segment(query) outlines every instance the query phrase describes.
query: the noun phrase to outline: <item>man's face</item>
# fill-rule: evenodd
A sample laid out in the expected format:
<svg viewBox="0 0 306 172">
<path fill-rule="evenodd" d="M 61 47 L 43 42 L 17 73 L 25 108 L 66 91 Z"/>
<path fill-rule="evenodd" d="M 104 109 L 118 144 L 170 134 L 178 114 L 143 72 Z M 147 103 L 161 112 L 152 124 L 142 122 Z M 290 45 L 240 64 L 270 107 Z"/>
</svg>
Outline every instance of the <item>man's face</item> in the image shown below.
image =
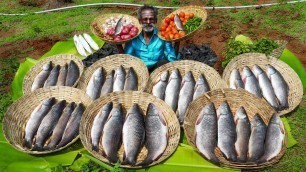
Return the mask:
<svg viewBox="0 0 306 172">
<path fill-rule="evenodd" d="M 150 9 L 146 9 L 141 12 L 141 18 L 140 22 L 142 26 L 144 32 L 151 32 L 153 31 L 155 26 L 156 20 L 154 16 L 154 11 Z"/>
</svg>

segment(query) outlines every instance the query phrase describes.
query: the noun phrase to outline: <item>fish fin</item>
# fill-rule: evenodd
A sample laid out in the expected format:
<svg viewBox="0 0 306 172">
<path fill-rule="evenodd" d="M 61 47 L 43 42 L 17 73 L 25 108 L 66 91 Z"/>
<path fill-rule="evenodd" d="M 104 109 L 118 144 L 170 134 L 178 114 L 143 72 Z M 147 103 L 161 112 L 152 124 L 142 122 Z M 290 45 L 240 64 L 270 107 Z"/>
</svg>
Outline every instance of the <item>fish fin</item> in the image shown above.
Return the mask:
<svg viewBox="0 0 306 172">
<path fill-rule="evenodd" d="M 159 117 L 160 120 L 164 126 L 167 126 L 166 121 L 164 117 L 161 112 L 158 113 Z"/>
<path fill-rule="evenodd" d="M 29 140 L 25 139 L 23 143 L 23 147 L 24 146 L 30 149 L 32 148 L 32 144 L 31 140 Z"/>
<path fill-rule="evenodd" d="M 138 164 L 136 165 L 139 166 L 143 166 L 141 167 L 147 166 L 153 162 L 153 160 L 147 157 L 146 159 Z"/>
<path fill-rule="evenodd" d="M 204 113 L 200 113 L 200 115 L 198 117 L 196 121 L 196 125 L 199 125 L 202 120 L 204 116 Z"/>
<path fill-rule="evenodd" d="M 98 145 L 92 145 L 92 150 L 98 152 L 99 152 L 99 148 Z"/>
</svg>

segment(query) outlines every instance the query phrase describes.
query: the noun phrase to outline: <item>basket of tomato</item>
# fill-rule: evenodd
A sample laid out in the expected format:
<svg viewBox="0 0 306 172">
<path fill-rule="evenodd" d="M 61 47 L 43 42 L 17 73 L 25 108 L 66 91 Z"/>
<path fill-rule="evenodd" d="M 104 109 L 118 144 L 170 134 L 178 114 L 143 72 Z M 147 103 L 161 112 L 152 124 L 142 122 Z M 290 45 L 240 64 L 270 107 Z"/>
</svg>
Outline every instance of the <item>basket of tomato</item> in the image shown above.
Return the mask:
<svg viewBox="0 0 306 172">
<path fill-rule="evenodd" d="M 207 13 L 205 9 L 203 7 L 197 6 L 187 6 L 178 9 L 173 12 L 163 19 L 163 20 L 159 28 L 158 36 L 162 39 L 168 41 L 172 41 L 176 42 L 189 37 L 196 33 L 196 32 L 204 23 L 207 17 Z"/>
</svg>

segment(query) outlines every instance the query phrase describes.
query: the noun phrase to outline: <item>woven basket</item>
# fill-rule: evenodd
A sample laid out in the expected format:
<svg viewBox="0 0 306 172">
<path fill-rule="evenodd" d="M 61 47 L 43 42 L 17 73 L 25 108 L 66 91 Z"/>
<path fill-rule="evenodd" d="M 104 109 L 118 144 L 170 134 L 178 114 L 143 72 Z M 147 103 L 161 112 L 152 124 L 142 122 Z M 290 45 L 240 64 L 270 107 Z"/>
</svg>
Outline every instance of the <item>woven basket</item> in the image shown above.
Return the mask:
<svg viewBox="0 0 306 172">
<path fill-rule="evenodd" d="M 282 54 L 282 53 L 286 46 L 288 42 L 285 40 L 277 40 L 275 41 L 279 46 L 279 47 L 273 50 L 269 56 L 269 57 L 273 57 L 279 59 Z"/>
<path fill-rule="evenodd" d="M 114 13 L 110 13 L 112 14 L 103 14 L 96 17 L 90 26 L 90 28 L 92 32 L 93 33 L 99 37 L 104 41 L 113 44 L 122 44 L 127 42 L 138 36 L 141 33 L 142 29 L 142 28 L 137 18 L 134 17 L 126 14 Z M 118 42 L 115 41 L 108 38 L 108 37 L 104 31 L 103 27 L 102 29 L 102 24 L 105 24 L 106 22 L 105 20 L 110 18 L 111 17 L 116 17 L 120 16 L 120 15 L 124 17 L 129 17 L 132 21 L 134 25 L 138 28 L 138 32 L 137 35 L 127 40 L 122 41 Z"/>
<path fill-rule="evenodd" d="M 191 13 L 191 12 L 195 14 L 195 16 L 202 18 L 202 20 L 200 26 L 198 28 L 182 37 L 178 38 L 179 39 L 166 40 L 161 34 L 161 32 L 158 32 L 158 37 L 163 40 L 168 41 L 172 41 L 177 42 L 188 38 L 192 36 L 200 30 L 200 28 L 202 28 L 207 17 L 207 12 L 204 7 L 196 6 L 184 6 L 186 7 L 182 7 L 169 14 L 167 17 L 168 17 L 172 14 L 179 14 L 179 12 Z"/>
<path fill-rule="evenodd" d="M 23 81 L 23 94 L 27 94 L 31 92 L 31 88 L 35 78 L 42 70 L 43 65 L 51 61 L 54 68 L 55 65 L 65 66 L 63 65 L 68 64 L 72 60 L 77 64 L 79 71 L 80 76 L 79 76 L 78 80 L 74 83 L 73 87 L 77 87 L 76 86 L 82 74 L 84 67 L 82 62 L 80 58 L 74 55 L 70 54 L 61 54 L 57 55 L 51 56 L 41 60 L 37 63 L 36 62 L 35 66 L 30 69 L 27 73 Z"/>
<path fill-rule="evenodd" d="M 78 136 L 69 143 L 63 147 L 50 151 L 32 151 L 27 148 L 23 146 L 23 140 L 26 123 L 34 109 L 44 100 L 48 98 L 54 97 L 58 100 L 66 100 L 67 103 L 75 102 L 78 103 L 82 103 L 86 107 L 91 103 L 91 99 L 81 90 L 75 88 L 63 86 L 54 86 L 47 88 L 41 88 L 34 91 L 22 97 L 11 105 L 8 109 L 3 119 L 3 129 L 4 135 L 7 141 L 16 149 L 23 152 L 31 154 L 46 154 L 54 152 L 59 151 L 69 146 L 77 140 L 80 137 Z"/>
<path fill-rule="evenodd" d="M 280 115 L 283 115 L 288 113 L 295 109 L 298 106 L 302 99 L 303 94 L 303 90 L 302 83 L 299 77 L 293 69 L 288 65 L 282 61 L 272 57 L 271 58 L 267 58 L 265 54 L 257 53 L 247 53 L 240 55 L 231 60 L 227 66 L 226 67 L 223 73 L 223 77 L 222 77 L 225 83 L 229 88 L 229 81 L 230 75 L 233 69 L 237 69 L 242 70 L 244 66 L 254 67 L 252 66 L 256 64 L 259 66 L 264 70 L 266 69 L 265 65 L 268 64 L 272 65 L 273 67 L 281 73 L 287 83 L 289 88 L 289 92 L 288 97 L 289 108 L 284 110 L 280 111 Z"/>
<path fill-rule="evenodd" d="M 142 91 L 145 89 L 149 76 L 148 70 L 144 63 L 142 61 L 135 57 L 130 55 L 122 54 L 115 54 L 117 55 L 112 55 L 99 60 L 85 70 L 79 82 L 78 87 L 78 88 L 84 90 L 86 93 L 86 88 L 89 82 L 92 75 L 98 67 L 103 67 L 105 76 L 103 77 L 106 77 L 112 70 L 116 70 L 120 65 L 126 70 L 126 73 L 128 71 L 129 67 L 133 67 L 137 75 L 138 84 L 138 88 L 137 91 Z"/>
<path fill-rule="evenodd" d="M 161 162 L 170 156 L 176 149 L 178 145 L 180 137 L 180 127 L 176 116 L 169 106 L 164 102 L 154 96 L 147 93 L 136 91 L 122 91 L 120 92 L 114 92 L 109 94 L 94 101 L 86 110 L 81 120 L 80 129 L 80 138 L 85 148 L 93 155 L 100 160 L 104 162 L 109 163 L 109 162 L 106 158 L 102 156 L 102 147 L 100 141 L 99 152 L 92 151 L 91 146 L 91 130 L 94 118 L 102 107 L 106 104 L 110 102 L 117 104 L 121 103 L 125 112 L 136 102 L 142 110 L 145 115 L 150 102 L 157 106 L 158 109 L 162 111 L 166 121 L 168 129 L 168 143 L 166 148 L 164 152 L 160 158 L 156 161 L 149 165 L 150 166 L 157 164 Z M 146 148 L 144 146 L 137 158 L 137 164 L 145 159 L 147 152 Z M 123 144 L 119 150 L 119 157 L 122 163 L 122 159 L 124 151 Z M 142 168 L 139 166 L 121 165 L 121 167 L 128 168 Z"/>
<path fill-rule="evenodd" d="M 265 123 L 267 126 L 270 119 L 275 112 L 275 110 L 265 101 L 246 91 L 242 89 L 238 90 L 230 89 L 226 89 L 220 89 L 208 92 L 191 103 L 188 109 L 184 122 L 184 130 L 189 144 L 196 148 L 195 139 L 195 124 L 198 116 L 202 109 L 210 102 L 214 103 L 216 109 L 220 106 L 223 101 L 227 101 L 234 116 L 240 106 L 243 106 L 245 109 L 249 119 L 251 120 L 257 112 Z M 285 138 L 281 152 L 273 159 L 271 161 L 259 164 L 251 163 L 229 162 L 222 154 L 220 149 L 218 148 L 215 149 L 215 153 L 220 161 L 221 166 L 236 168 L 247 169 L 257 169 L 266 167 L 271 165 L 277 163 L 284 154 L 286 149 L 287 141 L 287 133 Z"/>
</svg>

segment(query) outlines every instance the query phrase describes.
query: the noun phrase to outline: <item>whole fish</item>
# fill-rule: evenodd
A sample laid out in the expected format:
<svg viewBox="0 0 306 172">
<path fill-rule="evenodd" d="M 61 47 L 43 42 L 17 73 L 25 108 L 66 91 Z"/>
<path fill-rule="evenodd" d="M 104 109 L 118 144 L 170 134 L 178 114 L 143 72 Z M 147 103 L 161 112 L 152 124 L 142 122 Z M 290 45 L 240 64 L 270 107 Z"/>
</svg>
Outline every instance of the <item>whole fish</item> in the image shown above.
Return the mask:
<svg viewBox="0 0 306 172">
<path fill-rule="evenodd" d="M 90 45 L 92 49 L 97 50 L 99 50 L 99 46 L 97 44 L 91 37 L 91 36 L 86 33 L 83 33 L 83 35 L 88 44 Z"/>
<path fill-rule="evenodd" d="M 112 70 L 110 74 L 106 76 L 105 82 L 104 83 L 102 87 L 100 96 L 107 95 L 105 94 L 109 93 L 113 91 L 113 86 L 114 74 L 114 70 Z"/>
<path fill-rule="evenodd" d="M 113 105 L 112 102 L 110 102 L 108 103 L 102 107 L 94 119 L 91 131 L 91 135 L 92 149 L 93 150 L 98 152 L 99 150 L 99 141 L 103 131 L 104 126 L 111 111 Z"/>
<path fill-rule="evenodd" d="M 270 80 L 276 96 L 278 100 L 280 105 L 278 110 L 281 110 L 286 109 L 289 107 L 288 103 L 288 99 L 289 89 L 288 85 L 279 71 L 276 70 L 273 66 L 269 65 L 268 64 L 267 73 L 267 74 Z"/>
<path fill-rule="evenodd" d="M 137 79 L 137 75 L 136 73 L 132 67 L 130 67 L 127 73 L 125 82 L 124 86 L 124 90 L 135 90 L 133 91 L 137 90 L 138 80 L 137 82 L 138 77 Z"/>
<path fill-rule="evenodd" d="M 124 88 L 126 74 L 125 69 L 121 66 L 117 68 L 115 72 L 114 77 L 113 89 L 114 93 L 116 91 L 122 91 Z"/>
<path fill-rule="evenodd" d="M 98 99 L 101 93 L 101 90 L 104 79 L 104 76 L 102 67 L 97 68 L 95 71 L 92 75 L 88 84 L 86 88 L 86 92 L 92 100 Z"/>
<path fill-rule="evenodd" d="M 284 140 L 285 136 L 285 130 L 282 124 L 282 122 L 280 117 L 278 114 L 274 114 L 270 120 L 267 128 L 267 132 L 265 142 L 265 150 L 264 155 L 260 158 L 258 162 L 260 163 L 264 162 L 269 161 L 275 157 L 279 154 L 282 148 L 282 144 Z"/>
<path fill-rule="evenodd" d="M 255 161 L 259 159 L 264 153 L 264 143 L 266 134 L 266 130 L 267 128 L 264 122 L 258 114 L 256 114 L 251 121 L 251 132 L 248 149 L 249 149 L 248 153 L 249 157 L 248 161 L 254 162 Z"/>
<path fill-rule="evenodd" d="M 174 111 L 178 110 L 177 109 L 179 95 L 181 82 L 182 79 L 178 69 L 174 69 L 171 74 L 169 78 L 165 93 L 165 101 L 173 110 Z"/>
<path fill-rule="evenodd" d="M 74 43 L 79 54 L 83 56 L 84 57 L 88 56 L 87 55 L 86 52 L 79 39 L 77 35 L 74 35 L 73 40 L 74 38 Z"/>
<path fill-rule="evenodd" d="M 202 74 L 201 74 L 196 82 L 194 89 L 193 100 L 194 100 L 205 93 L 206 92 L 210 91 L 210 88 L 208 83 L 204 75 Z"/>
<path fill-rule="evenodd" d="M 253 70 L 253 72 L 257 79 L 258 79 L 259 85 L 261 89 L 263 96 L 267 101 L 273 108 L 278 109 L 279 105 L 271 83 L 268 77 L 264 71 L 257 65 L 254 65 Z"/>
<path fill-rule="evenodd" d="M 115 27 L 115 31 L 114 35 L 116 36 L 116 35 L 120 34 L 123 28 L 123 22 L 122 21 L 123 17 L 121 17 L 118 21 Z"/>
<path fill-rule="evenodd" d="M 190 103 L 193 99 L 193 94 L 195 85 L 195 81 L 193 76 L 191 72 L 190 71 L 186 73 L 183 79 L 181 86 L 181 91 L 180 89 L 178 104 L 177 115 L 179 119 L 180 124 L 183 124 L 186 111 Z"/>
<path fill-rule="evenodd" d="M 123 160 L 122 164 L 129 164 L 133 166 L 135 166 L 137 157 L 144 143 L 145 135 L 145 123 L 143 113 L 141 109 L 139 108 L 138 104 L 134 104 L 131 108 L 127 113 L 125 121 L 123 126 L 122 135 L 123 139 L 124 153 Z"/>
<path fill-rule="evenodd" d="M 117 153 L 119 148 L 120 148 L 121 143 L 122 131 L 124 120 L 124 116 L 122 106 L 121 104 L 117 105 L 114 105 L 112 110 L 111 111 L 103 130 L 102 139 L 103 154 L 111 163 L 115 163 L 118 161 L 118 157 Z"/>
<path fill-rule="evenodd" d="M 73 102 L 67 105 L 63 111 L 63 112 L 56 125 L 52 133 L 52 135 L 49 144 L 43 149 L 48 150 L 52 150 L 56 148 L 56 146 L 60 141 L 63 135 L 64 131 L 69 119 L 70 119 L 72 113 L 75 107 L 75 103 Z"/>
<path fill-rule="evenodd" d="M 68 70 L 68 65 L 66 64 L 63 66 L 62 66 L 59 72 L 59 74 L 57 82 L 57 84 L 55 85 L 60 86 L 65 86 L 66 79 Z"/>
<path fill-rule="evenodd" d="M 77 64 L 73 61 L 71 60 L 68 66 L 68 70 L 65 84 L 67 86 L 73 86 L 77 80 L 80 75 L 79 70 Z"/>
<path fill-rule="evenodd" d="M 244 88 L 244 84 L 241 77 L 240 73 L 238 69 L 233 69 L 232 73 L 231 71 L 230 80 L 230 88 L 234 89 L 243 88 Z"/>
<path fill-rule="evenodd" d="M 59 102 L 52 106 L 51 110 L 48 113 L 43 119 L 38 129 L 37 134 L 35 138 L 35 144 L 33 148 L 31 149 L 34 151 L 39 151 L 43 150 L 43 147 L 46 140 L 49 136 L 50 134 L 53 130 L 60 117 L 62 112 L 65 107 L 65 105 L 66 101 L 64 100 L 59 101 Z"/>
<path fill-rule="evenodd" d="M 217 117 L 215 108 L 213 103 L 209 103 L 202 109 L 196 121 L 195 128 L 195 140 L 196 146 L 202 155 L 206 157 L 208 159 L 218 164 L 219 160 L 215 154 L 214 151 L 217 145 Z"/>
<path fill-rule="evenodd" d="M 247 161 L 248 147 L 249 140 L 251 132 L 251 128 L 250 123 L 245 110 L 243 107 L 240 107 L 237 111 L 234 119 L 236 124 L 236 127 L 237 139 L 235 143 L 235 147 L 237 155 L 237 160 L 241 162 L 245 162 Z"/>
<path fill-rule="evenodd" d="M 218 146 L 227 159 L 231 161 L 235 161 L 237 160 L 235 148 L 236 136 L 237 136 L 236 132 L 236 128 L 232 113 L 228 104 L 227 101 L 223 101 L 217 111 L 218 121 Z"/>
<path fill-rule="evenodd" d="M 176 26 L 177 29 L 180 30 L 184 30 L 184 26 L 181 20 L 180 19 L 179 15 L 177 14 L 175 14 L 174 18 L 174 22 Z"/>
<path fill-rule="evenodd" d="M 165 91 L 167 86 L 168 78 L 169 74 L 168 71 L 164 71 L 159 77 L 155 83 L 152 89 L 152 94 L 162 100 L 164 100 L 165 96 Z"/>
<path fill-rule="evenodd" d="M 31 148 L 34 135 L 35 135 L 42 120 L 51 108 L 55 101 L 55 100 L 53 97 L 45 100 L 37 106 L 31 114 L 29 120 L 28 119 L 25 129 L 25 131 L 24 146 Z"/>
<path fill-rule="evenodd" d="M 84 36 L 80 35 L 78 37 L 81 44 L 88 53 L 91 54 L 93 53 L 89 45 L 83 37 Z"/>
<path fill-rule="evenodd" d="M 168 138 L 168 130 L 166 121 L 161 111 L 152 103 L 151 102 L 148 106 L 147 113 L 145 120 L 145 127 L 146 139 L 145 144 L 147 151 L 148 149 L 147 157 L 142 162 L 137 165 L 141 166 L 145 166 L 148 165 L 157 160 L 161 157 L 167 146 Z"/>
<path fill-rule="evenodd" d="M 49 75 L 51 70 L 52 70 L 52 66 L 51 61 L 43 65 L 42 70 L 35 78 L 31 88 L 31 91 L 33 91 L 39 88 L 42 88 Z"/>
<path fill-rule="evenodd" d="M 79 132 L 79 127 L 81 118 L 83 113 L 85 109 L 84 105 L 81 103 L 79 103 L 75 108 L 73 111 L 65 129 L 61 140 L 57 146 L 57 148 L 59 148 L 64 146 L 70 142 L 76 137 L 78 136 Z"/>
<path fill-rule="evenodd" d="M 243 70 L 242 79 L 244 83 L 244 89 L 260 98 L 262 98 L 262 95 L 260 87 L 258 82 L 256 78 L 252 72 L 249 67 L 245 66 Z"/>
<path fill-rule="evenodd" d="M 57 83 L 58 78 L 60 69 L 60 67 L 61 66 L 57 65 L 51 70 L 50 74 L 44 84 L 44 87 L 49 86 L 55 86 Z"/>
</svg>

